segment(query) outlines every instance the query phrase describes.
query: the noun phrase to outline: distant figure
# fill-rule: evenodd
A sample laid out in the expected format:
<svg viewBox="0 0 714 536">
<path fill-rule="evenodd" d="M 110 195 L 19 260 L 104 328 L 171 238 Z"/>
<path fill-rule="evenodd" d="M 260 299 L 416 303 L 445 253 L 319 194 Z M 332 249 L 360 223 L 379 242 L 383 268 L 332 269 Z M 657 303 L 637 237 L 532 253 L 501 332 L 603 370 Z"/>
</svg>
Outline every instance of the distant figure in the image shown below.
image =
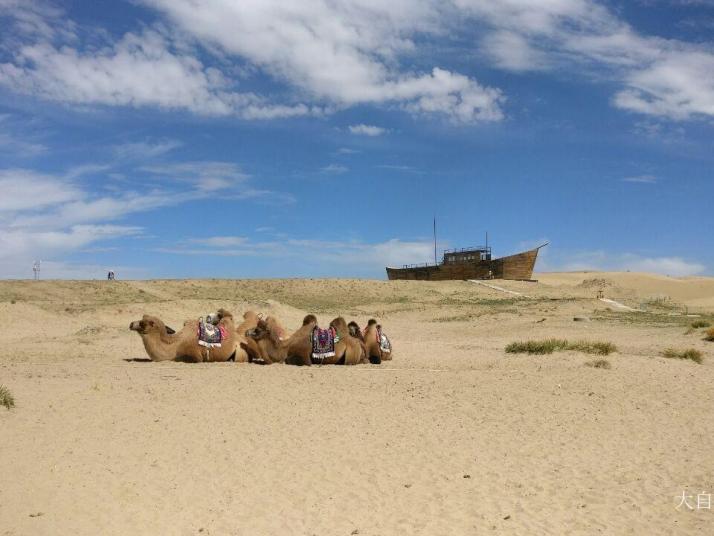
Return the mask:
<svg viewBox="0 0 714 536">
<path fill-rule="evenodd" d="M 108 273 L 107 278 L 109 280 L 113 280 L 115 279 L 115 275 L 114 271 L 110 270 Z"/>
</svg>

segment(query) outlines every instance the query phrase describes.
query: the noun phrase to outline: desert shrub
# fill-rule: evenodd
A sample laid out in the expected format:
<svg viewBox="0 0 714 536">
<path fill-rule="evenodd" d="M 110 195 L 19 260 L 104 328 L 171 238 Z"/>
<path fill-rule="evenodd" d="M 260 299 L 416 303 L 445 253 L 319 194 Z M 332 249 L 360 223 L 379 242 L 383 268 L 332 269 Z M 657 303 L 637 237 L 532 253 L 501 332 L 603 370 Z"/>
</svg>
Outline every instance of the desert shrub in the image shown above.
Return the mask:
<svg viewBox="0 0 714 536">
<path fill-rule="evenodd" d="M 570 350 L 579 351 L 590 354 L 601 355 L 607 355 L 617 350 L 615 345 L 609 342 L 587 341 L 582 341 L 570 342 L 566 340 L 553 338 L 539 341 L 532 340 L 528 341 L 522 341 L 510 343 L 504 350 L 508 353 L 525 353 L 541 355 L 553 353 L 555 351 Z"/>
<path fill-rule="evenodd" d="M 0 384 L 0 405 L 4 406 L 9 410 L 15 406 L 15 401 L 13 396 L 11 392 L 4 386 Z"/>
<path fill-rule="evenodd" d="M 608 342 L 590 341 L 576 341 L 576 342 L 568 344 L 567 349 L 570 350 L 574 350 L 589 354 L 602 355 L 607 355 L 618 350 L 614 344 Z"/>
<path fill-rule="evenodd" d="M 662 352 L 662 356 L 666 358 L 681 359 L 688 359 L 700 364 L 702 363 L 703 359 L 702 353 L 698 350 L 692 348 L 684 350 L 679 350 L 672 348 L 668 348 Z"/>
<path fill-rule="evenodd" d="M 585 363 L 585 365 L 590 367 L 597 368 L 610 369 L 611 365 L 609 361 L 605 359 L 598 359 L 590 361 L 589 361 Z"/>
<path fill-rule="evenodd" d="M 707 328 L 711 326 L 711 325 L 708 321 L 704 320 L 696 320 L 691 323 L 691 327 L 695 329 L 703 328 Z"/>
<path fill-rule="evenodd" d="M 568 344 L 568 340 L 554 339 L 546 339 L 548 340 L 536 341 L 532 340 L 528 341 L 516 342 L 511 343 L 504 349 L 508 353 L 523 353 L 536 354 L 540 355 L 553 353 L 556 350 L 562 350 L 566 348 Z"/>
<path fill-rule="evenodd" d="M 714 341 L 714 328 L 712 328 L 708 330 L 705 335 L 704 340 L 709 341 Z"/>
</svg>

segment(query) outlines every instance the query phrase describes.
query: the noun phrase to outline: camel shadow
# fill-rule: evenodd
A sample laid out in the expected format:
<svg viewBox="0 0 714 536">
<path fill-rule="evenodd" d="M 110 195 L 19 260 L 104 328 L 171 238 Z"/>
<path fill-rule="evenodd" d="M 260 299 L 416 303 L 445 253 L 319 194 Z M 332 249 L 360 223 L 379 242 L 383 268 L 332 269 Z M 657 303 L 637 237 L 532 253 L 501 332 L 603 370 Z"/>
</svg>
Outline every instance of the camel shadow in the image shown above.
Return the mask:
<svg viewBox="0 0 714 536">
<path fill-rule="evenodd" d="M 151 362 L 153 361 L 149 358 L 125 358 L 124 361 L 130 363 L 142 363 Z"/>
</svg>

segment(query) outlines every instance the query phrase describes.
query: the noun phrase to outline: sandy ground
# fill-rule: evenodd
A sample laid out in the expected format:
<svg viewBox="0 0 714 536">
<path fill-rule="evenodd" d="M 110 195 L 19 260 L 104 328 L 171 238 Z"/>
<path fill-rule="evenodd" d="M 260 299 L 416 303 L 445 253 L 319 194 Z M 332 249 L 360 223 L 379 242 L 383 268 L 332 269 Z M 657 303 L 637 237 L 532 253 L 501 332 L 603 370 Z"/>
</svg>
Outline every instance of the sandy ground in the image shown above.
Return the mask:
<svg viewBox="0 0 714 536">
<path fill-rule="evenodd" d="M 683 492 L 696 507 L 697 495 L 714 493 L 714 343 L 702 341 L 703 330 L 688 330 L 692 313 L 714 322 L 714 278 L 675 279 L 643 274 L 568 273 L 540 275 L 540 283 L 496 282 L 503 287 L 532 297 L 520 298 L 467 282 L 438 283 L 334 280 L 78 282 L 0 282 L 1 355 L 0 382 L 12 390 L 17 406 L 9 411 L 0 405 L 0 535 L 115 534 L 181 535 L 604 534 L 714 534 L 714 510 L 678 508 Z M 292 330 L 306 312 L 315 312 L 324 325 L 339 313 L 363 323 L 373 315 L 383 323 L 395 347 L 395 360 L 378 365 L 291 368 L 287 365 L 146 363 L 142 343 L 127 325 L 145 313 L 157 314 L 173 327 L 223 305 L 239 313 L 251 307 L 277 316 Z M 585 366 L 594 357 L 572 351 L 543 356 L 505 354 L 508 342 L 552 336 L 613 342 L 619 351 L 607 357 L 611 370 Z M 704 364 L 662 358 L 659 353 L 667 347 L 700 349 Z M 647 313 L 621 312 L 594 298 L 598 292 Z"/>
</svg>

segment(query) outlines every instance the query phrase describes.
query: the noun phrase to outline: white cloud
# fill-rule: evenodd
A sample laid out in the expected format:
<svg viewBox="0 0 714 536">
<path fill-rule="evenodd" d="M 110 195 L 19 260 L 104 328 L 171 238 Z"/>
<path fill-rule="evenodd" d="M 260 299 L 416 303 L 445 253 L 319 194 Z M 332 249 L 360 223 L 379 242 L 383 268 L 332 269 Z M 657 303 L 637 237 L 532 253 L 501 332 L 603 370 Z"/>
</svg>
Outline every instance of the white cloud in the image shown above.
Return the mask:
<svg viewBox="0 0 714 536">
<path fill-rule="evenodd" d="M 98 241 L 124 236 L 140 234 L 141 229 L 134 226 L 100 225 L 77 225 L 63 230 L 4 228 L 0 234 L 0 257 L 6 265 L 13 264 L 25 266 L 34 258 L 50 258 L 56 255 L 74 251 Z M 0 276 L 7 277 L 7 273 Z"/>
<path fill-rule="evenodd" d="M 345 173 L 350 169 L 345 166 L 337 164 L 331 164 L 320 169 L 322 173 L 331 174 L 341 174 Z"/>
<path fill-rule="evenodd" d="M 290 202 L 291 198 L 270 191 L 253 189 L 246 182 L 249 178 L 233 163 L 212 161 L 157 165 L 146 169 L 162 187 L 155 186 L 141 190 L 120 189 L 109 194 L 91 190 L 77 181 L 80 177 L 102 171 L 105 176 L 112 166 L 90 164 L 76 167 L 63 174 L 51 175 L 23 169 L 0 169 L 0 254 L 0 277 L 14 277 L 25 272 L 32 260 L 38 258 L 60 262 L 63 256 L 111 239 L 139 235 L 143 231 L 140 227 L 110 223 L 136 213 L 212 197 L 218 195 L 223 199 L 261 198 L 268 202 Z M 240 245 L 241 241 L 236 237 L 215 237 L 207 243 L 213 246 Z"/>
<path fill-rule="evenodd" d="M 348 265 L 363 268 L 382 269 L 386 266 L 399 266 L 405 264 L 429 261 L 433 254 L 433 244 L 429 242 L 392 240 L 378 243 L 367 243 L 359 241 L 327 241 L 307 239 L 290 239 L 258 242 L 240 237 L 215 237 L 207 242 L 201 239 L 189 239 L 174 247 L 160 249 L 161 252 L 184 255 L 244 257 L 310 258 L 327 265 Z"/>
<path fill-rule="evenodd" d="M 196 238 L 187 240 L 187 243 L 199 245 L 206 247 L 223 248 L 240 246 L 246 244 L 248 240 L 244 237 L 236 236 L 213 236 L 215 237 Z"/>
<path fill-rule="evenodd" d="M 647 67 L 633 71 L 626 78 L 627 88 L 617 93 L 614 98 L 614 103 L 618 107 L 649 115 L 662 116 L 677 120 L 687 119 L 698 116 L 714 117 L 714 52 L 675 50 L 663 51 L 663 57 L 650 63 Z"/>
<path fill-rule="evenodd" d="M 644 174 L 643 175 L 631 176 L 621 179 L 625 182 L 640 183 L 650 184 L 658 182 L 658 180 L 656 176 L 649 174 Z"/>
<path fill-rule="evenodd" d="M 348 128 L 351 133 L 357 135 L 361 135 L 373 137 L 379 136 L 385 134 L 387 131 L 387 129 L 380 127 L 372 125 L 360 124 L 350 125 Z"/>
<path fill-rule="evenodd" d="M 598 75 L 617 80 L 624 86 L 613 96 L 613 104 L 617 107 L 638 113 L 678 120 L 714 116 L 714 51 L 710 47 L 674 40 L 668 40 L 640 34 L 600 3 L 593 0 L 554 0 L 546 2 L 534 0 L 506 0 L 499 2 L 484 0 L 453 0 L 460 9 L 485 22 L 492 30 L 482 41 L 483 50 L 492 56 L 497 65 L 510 70 L 529 70 L 530 66 L 560 68 L 570 73 L 575 67 L 581 76 L 596 67 Z"/>
<path fill-rule="evenodd" d="M 265 120 L 306 115 L 321 115 L 350 106 L 369 104 L 403 109 L 413 114 L 441 115 L 458 124 L 502 120 L 505 99 L 500 90 L 480 84 L 476 79 L 435 64 L 419 68 L 409 67 L 422 50 L 453 32 L 463 40 L 472 40 L 497 67 L 513 71 L 556 69 L 590 80 L 604 78 L 621 86 L 613 94 L 612 105 L 632 112 L 678 120 L 714 116 L 714 52 L 711 46 L 640 34 L 603 3 L 592 0 L 395 0 L 387 3 L 370 0 L 308 0 L 286 4 L 280 0 L 236 2 L 229 0 L 136 0 L 160 13 L 161 23 L 125 34 L 115 42 L 95 28 L 95 38 L 82 40 L 81 30 L 56 8 L 44 9 L 40 3 L 1 0 L 11 27 L 1 41 L 13 58 L 0 65 L 0 83 L 15 91 L 61 102 L 84 105 L 150 106 L 205 114 Z M 289 102 L 273 102 L 269 96 L 238 90 L 238 77 L 226 76 L 225 72 L 259 73 L 293 89 Z M 101 35 L 106 46 L 95 45 Z"/>
<path fill-rule="evenodd" d="M 399 56 L 413 52 L 416 47 L 414 39 L 418 33 L 441 32 L 440 10 L 436 2 L 417 0 L 398 0 L 388 3 L 363 0 L 333 2 L 314 0 L 287 4 L 278 0 L 264 0 L 237 4 L 227 0 L 144 0 L 145 4 L 165 14 L 169 19 L 208 47 L 217 47 L 226 54 L 240 58 L 299 89 L 302 93 L 337 106 L 349 106 L 357 104 L 394 104 L 414 113 L 439 113 L 459 122 L 492 121 L 502 119 L 501 103 L 503 99 L 499 90 L 482 86 L 471 78 L 436 67 L 423 74 L 398 68 Z"/>
<path fill-rule="evenodd" d="M 40 209 L 50 206 L 73 201 L 83 197 L 82 192 L 72 184 L 60 181 L 50 176 L 23 169 L 0 170 L 0 213 L 6 212 L 16 212 L 31 209 Z"/>
<path fill-rule="evenodd" d="M 141 142 L 130 142 L 113 146 L 113 150 L 115 157 L 119 160 L 141 160 L 152 159 L 166 154 L 182 146 L 184 144 L 177 140 L 172 140 L 168 139 L 154 142 L 145 141 Z"/>
<path fill-rule="evenodd" d="M 140 169 L 154 175 L 194 185 L 199 191 L 210 192 L 235 187 L 244 183 L 250 176 L 242 171 L 236 164 L 230 162 L 214 161 L 199 161 L 197 162 L 189 162 L 144 166 Z"/>
<path fill-rule="evenodd" d="M 49 100 L 82 105 L 154 106 L 166 109 L 181 109 L 204 115 L 215 116 L 236 115 L 251 119 L 287 117 L 312 113 L 312 109 L 302 105 L 272 105 L 256 94 L 233 92 L 231 81 L 215 68 L 205 66 L 196 57 L 174 47 L 168 37 L 154 30 L 145 30 L 142 34 L 127 33 L 119 41 L 102 49 L 81 51 L 70 46 L 57 46 L 46 40 L 18 47 L 13 62 L 0 64 L 0 83 L 17 92 L 33 95 Z"/>
<path fill-rule="evenodd" d="M 515 72 L 545 70 L 549 65 L 546 54 L 533 47 L 524 36 L 509 30 L 500 30 L 491 33 L 482 41 L 482 46 L 498 67 Z"/>
<path fill-rule="evenodd" d="M 589 252 L 583 252 L 566 256 L 564 262 L 558 266 L 557 270 L 572 271 L 583 271 L 587 270 L 606 271 L 625 271 L 648 272 L 680 277 L 699 274 L 705 271 L 707 267 L 699 262 L 676 257 L 647 257 L 632 253 L 613 254 L 602 251 L 593 251 Z"/>
</svg>

